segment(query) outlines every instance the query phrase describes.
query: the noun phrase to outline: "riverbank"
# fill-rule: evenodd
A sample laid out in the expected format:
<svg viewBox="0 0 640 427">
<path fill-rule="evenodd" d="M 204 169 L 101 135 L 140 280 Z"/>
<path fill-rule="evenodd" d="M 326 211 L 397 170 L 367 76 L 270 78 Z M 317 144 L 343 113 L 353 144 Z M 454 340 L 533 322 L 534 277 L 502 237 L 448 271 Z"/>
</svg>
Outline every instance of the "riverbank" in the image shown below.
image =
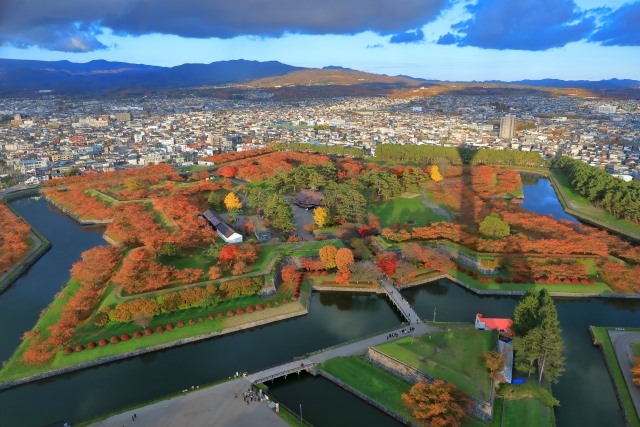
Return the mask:
<svg viewBox="0 0 640 427">
<path fill-rule="evenodd" d="M 187 337 L 133 350 L 96 359 L 85 362 L 46 371 L 14 379 L 10 374 L 4 374 L 8 379 L 0 383 L 0 391 L 20 385 L 72 372 L 137 356 L 186 344 L 240 332 L 306 315 L 309 309 L 309 297 L 305 305 L 298 302 L 293 302 L 281 307 L 290 309 L 289 312 L 258 320 L 250 320 L 261 313 L 255 312 L 255 316 L 246 313 L 242 316 L 249 321 L 216 331 Z M 70 356 L 62 354 L 58 356 L 63 360 Z M 110 344 L 111 348 L 125 343 Z M 168 330 L 162 337 L 172 334 Z M 13 356 L 20 354 L 19 348 Z M 3 369 L 10 365 L 11 359 Z M 238 316 L 234 316 L 234 322 Z M 182 330 L 188 330 L 187 326 Z M 89 352 L 92 350 L 84 350 Z"/>
<path fill-rule="evenodd" d="M 594 206 L 581 196 L 574 191 L 570 185 L 568 178 L 564 175 L 562 171 L 555 169 L 550 169 L 548 176 L 558 199 L 562 205 L 565 212 L 576 217 L 590 225 L 607 229 L 617 234 L 625 236 L 637 243 L 640 243 L 640 226 L 625 220 L 619 219 L 612 216 L 603 209 Z"/>
<path fill-rule="evenodd" d="M 640 329 L 635 329 L 600 327 L 590 326 L 589 329 L 594 345 L 599 346 L 601 350 L 610 376 L 612 380 L 618 401 L 623 413 L 626 424 L 631 427 L 640 427 L 639 404 L 640 406 L 640 390 L 632 383 L 629 370 L 630 366 L 627 353 L 630 343 L 623 339 L 618 343 L 614 344 L 614 339 L 618 338 L 622 335 L 632 335 L 635 340 L 640 341 Z"/>
<path fill-rule="evenodd" d="M 0 274 L 0 294 L 6 290 L 43 256 L 51 247 L 51 243 L 37 230 L 30 226 L 31 238 L 33 243 L 28 253 L 11 266 L 6 273 Z M 23 195 L 38 194 L 38 190 L 29 189 L 27 190 L 21 190 Z M 21 217 L 9 204 L 5 202 L 5 206 L 17 217 Z M 3 195 L 0 199 L 0 203 L 3 203 L 3 199 L 9 201 L 15 198 L 10 195 Z"/>
</svg>

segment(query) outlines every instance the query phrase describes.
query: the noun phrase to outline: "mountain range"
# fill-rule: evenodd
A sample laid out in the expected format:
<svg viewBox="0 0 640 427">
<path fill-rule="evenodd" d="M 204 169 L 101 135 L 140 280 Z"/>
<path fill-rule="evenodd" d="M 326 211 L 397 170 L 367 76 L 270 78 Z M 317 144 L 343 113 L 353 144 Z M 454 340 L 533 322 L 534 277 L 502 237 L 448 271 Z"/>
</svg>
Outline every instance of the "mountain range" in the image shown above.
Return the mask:
<svg viewBox="0 0 640 427">
<path fill-rule="evenodd" d="M 185 64 L 173 67 L 163 67 L 99 60 L 82 63 L 75 63 L 67 61 L 45 61 L 0 59 L 0 96 L 11 96 L 30 95 L 43 90 L 66 94 L 101 92 L 115 92 L 122 90 L 139 89 L 143 90 L 189 88 L 206 86 L 243 85 L 247 87 L 266 88 L 312 86 L 336 86 L 377 85 L 388 87 L 403 88 L 434 85 L 438 81 L 419 79 L 407 76 L 391 76 L 369 73 L 336 66 L 330 66 L 320 69 L 296 67 L 275 61 L 264 62 L 243 60 L 220 61 L 207 64 Z M 627 88 L 638 88 L 640 81 L 615 79 L 596 81 L 568 81 L 552 79 L 507 82 L 493 81 L 485 83 L 558 88 L 580 88 L 593 91 L 602 90 L 623 90 Z"/>
</svg>

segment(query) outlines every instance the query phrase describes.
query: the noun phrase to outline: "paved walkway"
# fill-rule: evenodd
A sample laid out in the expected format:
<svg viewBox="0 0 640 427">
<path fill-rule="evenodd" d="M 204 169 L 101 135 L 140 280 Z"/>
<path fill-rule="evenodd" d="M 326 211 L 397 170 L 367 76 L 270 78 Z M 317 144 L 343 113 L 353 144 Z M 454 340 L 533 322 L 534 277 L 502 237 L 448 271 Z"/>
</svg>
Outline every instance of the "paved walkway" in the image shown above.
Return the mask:
<svg viewBox="0 0 640 427">
<path fill-rule="evenodd" d="M 382 287 L 386 293 L 408 323 L 416 323 L 421 321 L 418 315 L 404 298 L 402 295 L 387 279 L 381 278 L 380 283 Z"/>
<path fill-rule="evenodd" d="M 268 402 L 251 402 L 247 404 L 242 397 L 242 393 L 252 386 L 245 377 L 215 386 L 203 389 L 119 414 L 90 425 L 96 427 L 200 427 L 204 426 L 225 427 L 285 427 L 289 426 L 280 416 L 267 406 Z M 135 421 L 131 418 L 136 414 Z"/>
<path fill-rule="evenodd" d="M 389 333 L 397 333 L 397 338 L 413 335 L 420 336 L 426 333 L 438 331 L 439 328 L 427 325 L 423 323 L 411 324 L 416 329 L 413 331 L 409 331 L 409 326 L 399 327 L 393 330 L 342 345 L 331 347 L 324 351 L 313 353 L 306 358 L 286 363 L 273 367 L 248 375 L 247 379 L 252 382 L 261 382 L 307 369 L 321 363 L 333 358 L 366 354 L 369 347 L 382 344 L 389 341 Z"/>
<path fill-rule="evenodd" d="M 616 356 L 637 413 L 640 414 L 640 388 L 634 385 L 632 379 L 631 368 L 635 363 L 634 356 L 636 355 L 631 347 L 631 343 L 640 342 L 640 332 L 636 331 L 610 331 L 608 332 L 613 345 Z"/>
</svg>

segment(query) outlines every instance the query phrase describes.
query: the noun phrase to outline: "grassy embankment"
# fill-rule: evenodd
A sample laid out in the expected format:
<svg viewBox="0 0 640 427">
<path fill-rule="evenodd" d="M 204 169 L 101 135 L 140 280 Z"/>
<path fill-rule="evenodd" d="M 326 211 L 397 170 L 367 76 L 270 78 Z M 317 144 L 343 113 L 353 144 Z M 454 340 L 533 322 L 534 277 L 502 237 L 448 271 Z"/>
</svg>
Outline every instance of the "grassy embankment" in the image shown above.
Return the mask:
<svg viewBox="0 0 640 427">
<path fill-rule="evenodd" d="M 497 341 L 497 331 L 478 331 L 471 327 L 453 330 L 429 334 L 418 338 L 406 337 L 374 347 L 381 352 L 410 366 L 427 375 L 454 383 L 458 389 L 480 400 L 489 400 L 491 392 L 491 382 L 484 364 L 482 351 L 494 349 Z"/>
<path fill-rule="evenodd" d="M 623 407 L 623 410 L 627 417 L 627 424 L 632 427 L 640 427 L 640 417 L 635 408 L 620 366 L 617 359 L 614 348 L 607 331 L 612 328 L 591 326 L 590 328 L 597 344 L 600 346 L 606 362 L 619 399 Z"/>
<path fill-rule="evenodd" d="M 621 219 L 616 218 L 601 208 L 594 206 L 586 199 L 579 194 L 573 189 L 567 176 L 560 170 L 552 168 L 550 176 L 553 185 L 559 195 L 558 199 L 566 212 L 577 217 L 628 236 L 640 241 L 640 225 Z"/>
</svg>

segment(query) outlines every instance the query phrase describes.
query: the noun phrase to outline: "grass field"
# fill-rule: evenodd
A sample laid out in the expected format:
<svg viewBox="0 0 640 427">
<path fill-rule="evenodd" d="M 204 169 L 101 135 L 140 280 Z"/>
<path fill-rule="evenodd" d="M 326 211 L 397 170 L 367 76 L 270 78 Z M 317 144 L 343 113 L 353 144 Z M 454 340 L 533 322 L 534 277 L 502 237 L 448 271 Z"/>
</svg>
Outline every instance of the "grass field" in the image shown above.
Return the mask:
<svg viewBox="0 0 640 427">
<path fill-rule="evenodd" d="M 410 383 L 373 364 L 363 357 L 345 357 L 341 358 L 334 358 L 322 364 L 320 368 L 334 377 L 344 382 L 363 394 L 380 403 L 397 414 L 409 419 L 413 419 L 411 413 L 404 405 L 401 398 L 401 394 L 408 392 L 411 387 Z"/>
<path fill-rule="evenodd" d="M 640 226 L 625 220 L 616 218 L 600 208 L 593 205 L 573 189 L 567 176 L 560 170 L 554 168 L 551 172 L 552 181 L 561 194 L 560 201 L 564 206 L 568 213 L 581 217 L 588 221 L 592 221 L 605 227 L 640 240 Z M 566 206 L 568 204 L 573 206 Z"/>
<path fill-rule="evenodd" d="M 424 373 L 453 383 L 461 390 L 481 400 L 488 400 L 491 392 L 491 384 L 487 370 L 484 365 L 482 351 L 495 349 L 497 339 L 497 332 L 478 331 L 471 327 L 429 334 L 415 339 L 407 337 L 377 346 L 376 349 L 415 368 Z"/>
<path fill-rule="evenodd" d="M 607 331 L 610 328 L 604 327 L 600 327 L 590 326 L 595 338 L 601 347 L 602 352 L 607 363 L 612 380 L 615 384 L 619 398 L 622 402 L 625 413 L 629 416 L 628 425 L 632 427 L 640 427 L 640 417 L 636 411 L 630 394 L 625 381 L 612 344 Z"/>
<path fill-rule="evenodd" d="M 383 227 L 389 227 L 393 222 L 404 223 L 410 221 L 414 221 L 416 226 L 425 226 L 435 222 L 445 221 L 447 219 L 436 213 L 424 205 L 420 195 L 416 195 L 416 197 L 409 198 L 399 197 L 371 206 L 370 211 L 378 217 Z"/>
<path fill-rule="evenodd" d="M 534 427 L 553 426 L 554 424 L 551 412 L 553 410 L 536 399 L 528 398 L 522 399 L 504 399 L 504 405 L 501 420 L 501 427 Z"/>
</svg>

